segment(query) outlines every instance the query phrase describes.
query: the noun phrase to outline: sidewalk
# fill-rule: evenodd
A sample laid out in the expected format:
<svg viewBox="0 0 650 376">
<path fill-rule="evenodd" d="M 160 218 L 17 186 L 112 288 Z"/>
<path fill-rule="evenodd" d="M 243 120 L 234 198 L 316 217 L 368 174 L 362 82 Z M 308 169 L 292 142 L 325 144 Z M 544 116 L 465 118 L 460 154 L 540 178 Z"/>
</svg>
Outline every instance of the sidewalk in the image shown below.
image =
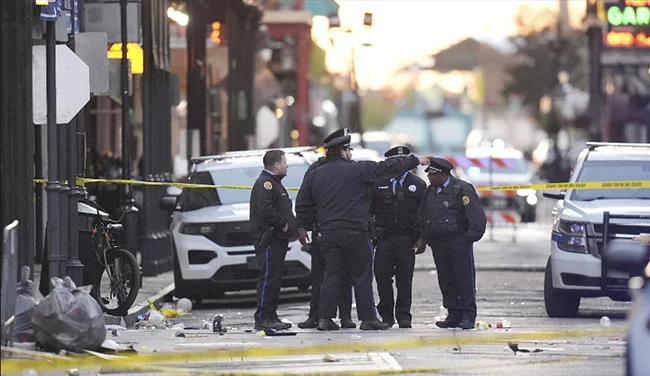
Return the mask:
<svg viewBox="0 0 650 376">
<path fill-rule="evenodd" d="M 123 325 L 131 328 L 135 324 L 137 316 L 148 311 L 148 306 L 147 299 L 155 303 L 159 303 L 171 297 L 174 290 L 173 277 L 173 272 L 171 270 L 156 276 L 142 276 L 142 285 L 133 305 L 129 310 L 127 316 L 123 317 L 118 317 L 109 315 L 105 315 L 105 324 Z M 37 285 L 40 279 L 41 264 L 34 265 L 34 280 Z"/>
<path fill-rule="evenodd" d="M 512 227 L 495 227 L 491 239 L 489 227 L 482 239 L 474 245 L 475 266 L 477 271 L 544 271 L 550 248 L 551 224 L 520 224 L 514 233 Z M 428 248 L 425 253 L 416 258 L 416 270 L 434 270 L 435 266 L 431 252 Z"/>
</svg>

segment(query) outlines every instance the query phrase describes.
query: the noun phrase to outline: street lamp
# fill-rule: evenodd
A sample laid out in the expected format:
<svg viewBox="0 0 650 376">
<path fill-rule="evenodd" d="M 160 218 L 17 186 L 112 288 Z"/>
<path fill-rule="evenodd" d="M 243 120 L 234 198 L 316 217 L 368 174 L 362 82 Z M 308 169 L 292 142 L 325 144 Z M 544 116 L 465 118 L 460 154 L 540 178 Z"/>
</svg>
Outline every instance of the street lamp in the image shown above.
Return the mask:
<svg viewBox="0 0 650 376">
<path fill-rule="evenodd" d="M 361 146 L 365 148 L 365 144 L 363 136 L 363 127 L 361 119 L 361 99 L 360 97 L 356 73 L 355 50 L 355 41 L 350 41 L 350 48 L 351 57 L 350 68 L 350 90 L 353 98 L 349 107 L 347 123 L 346 125 L 354 131 L 360 133 Z M 340 19 L 337 14 L 329 16 L 329 30 L 338 30 L 345 33 L 350 34 L 354 33 L 354 28 L 341 29 L 341 24 Z M 373 22 L 373 13 L 365 12 L 363 18 L 363 27 L 371 27 Z M 365 42 L 360 45 L 367 48 L 374 44 L 367 42 Z"/>
</svg>

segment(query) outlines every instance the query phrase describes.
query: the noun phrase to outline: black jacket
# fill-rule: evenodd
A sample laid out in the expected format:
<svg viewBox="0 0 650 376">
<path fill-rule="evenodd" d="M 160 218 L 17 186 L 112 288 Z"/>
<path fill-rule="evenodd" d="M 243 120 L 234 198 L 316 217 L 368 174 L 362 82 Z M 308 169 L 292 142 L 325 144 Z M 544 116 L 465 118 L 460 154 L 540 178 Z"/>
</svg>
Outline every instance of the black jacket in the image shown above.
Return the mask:
<svg viewBox="0 0 650 376">
<path fill-rule="evenodd" d="M 409 172 L 404 179 L 400 190 L 396 183 L 396 192 L 393 194 L 393 183 L 390 179 L 372 187 L 371 193 L 371 216 L 374 215 L 376 231 L 378 237 L 382 237 L 383 234 L 406 235 L 416 237 L 419 235 L 418 228 L 418 211 L 420 204 L 421 198 L 426 188 L 426 183 L 420 178 L 414 174 Z"/>
<path fill-rule="evenodd" d="M 470 241 L 475 242 L 481 239 L 486 229 L 486 215 L 474 188 L 471 184 L 452 176 L 448 185 L 437 195 L 437 187 L 430 185 L 424 192 L 420 206 L 420 227 L 423 236 L 428 243 L 439 240 L 445 240 L 457 236 L 466 236 Z"/>
<path fill-rule="evenodd" d="M 370 203 L 369 190 L 370 186 L 396 175 L 400 175 L 418 165 L 418 158 L 414 156 L 391 158 L 382 162 L 360 161 L 348 161 L 338 157 L 326 160 L 317 168 L 305 177 L 301 187 L 301 191 L 296 202 L 296 211 L 299 217 L 309 216 L 315 206 L 318 223 L 321 231 L 328 231 L 340 229 L 347 229 L 367 232 L 370 212 Z"/>
<path fill-rule="evenodd" d="M 318 230 L 317 220 L 316 215 L 316 208 L 313 206 L 311 211 L 304 205 L 301 211 L 296 210 L 296 214 L 297 218 L 298 228 L 301 228 L 312 231 L 313 230 Z M 326 157 L 321 157 L 315 162 L 311 164 L 305 173 L 303 180 L 303 183 L 309 174 L 326 162 Z M 300 196 L 305 194 L 305 191 L 301 189 L 298 193 L 296 199 L 297 203 L 303 200 Z"/>
<path fill-rule="evenodd" d="M 271 174 L 266 171 L 262 171 L 252 188 L 250 200 L 250 211 L 251 233 L 254 239 L 259 241 L 264 231 L 273 228 L 278 236 L 282 238 L 293 238 L 297 232 L 296 219 L 292 210 L 292 202 L 285 188 L 281 183 L 281 177 Z M 287 223 L 288 225 L 288 230 L 285 234 L 282 230 Z"/>
</svg>

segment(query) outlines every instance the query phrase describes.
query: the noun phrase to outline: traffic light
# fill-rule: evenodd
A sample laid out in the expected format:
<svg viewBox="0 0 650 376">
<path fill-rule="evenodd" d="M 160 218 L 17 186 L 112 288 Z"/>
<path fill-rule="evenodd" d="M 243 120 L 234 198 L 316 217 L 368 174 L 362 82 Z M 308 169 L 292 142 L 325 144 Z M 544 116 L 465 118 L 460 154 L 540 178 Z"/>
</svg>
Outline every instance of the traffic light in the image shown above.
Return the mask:
<svg viewBox="0 0 650 376">
<path fill-rule="evenodd" d="M 212 29 L 210 34 L 210 38 L 213 43 L 220 45 L 222 42 L 222 32 L 221 28 L 222 26 L 221 22 L 216 21 L 211 24 Z"/>
</svg>

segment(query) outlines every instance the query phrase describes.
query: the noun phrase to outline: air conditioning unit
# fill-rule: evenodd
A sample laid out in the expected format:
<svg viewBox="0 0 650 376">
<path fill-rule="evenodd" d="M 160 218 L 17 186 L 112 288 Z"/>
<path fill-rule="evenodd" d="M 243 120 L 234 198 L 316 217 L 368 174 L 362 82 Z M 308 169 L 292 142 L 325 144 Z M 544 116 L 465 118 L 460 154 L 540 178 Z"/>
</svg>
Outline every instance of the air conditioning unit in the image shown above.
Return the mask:
<svg viewBox="0 0 650 376">
<path fill-rule="evenodd" d="M 83 23 L 86 32 L 103 32 L 107 33 L 109 44 L 116 43 L 121 43 L 121 10 L 119 2 L 96 2 L 84 1 L 83 5 L 82 14 Z M 139 2 L 127 2 L 127 36 L 128 42 L 132 42 L 141 43 L 141 6 Z"/>
</svg>

